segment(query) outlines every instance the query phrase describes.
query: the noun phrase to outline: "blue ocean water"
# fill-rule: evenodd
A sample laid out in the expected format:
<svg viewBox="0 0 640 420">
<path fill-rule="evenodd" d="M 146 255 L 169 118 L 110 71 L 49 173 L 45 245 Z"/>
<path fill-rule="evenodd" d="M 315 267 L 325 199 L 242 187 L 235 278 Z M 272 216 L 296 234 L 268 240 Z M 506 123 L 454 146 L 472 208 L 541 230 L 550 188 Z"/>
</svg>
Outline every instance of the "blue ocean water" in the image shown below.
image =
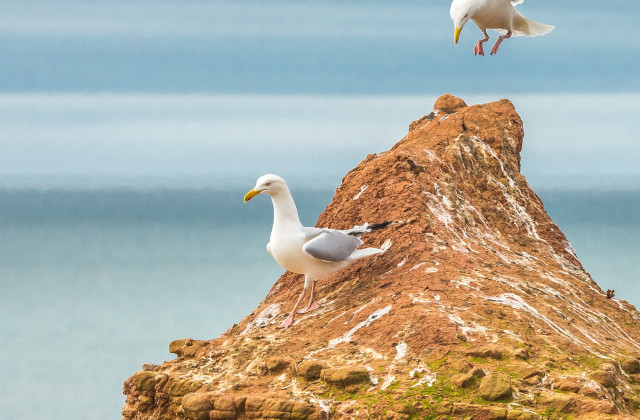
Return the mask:
<svg viewBox="0 0 640 420">
<path fill-rule="evenodd" d="M 623 299 L 640 308 L 640 261 L 637 257 L 640 253 L 640 191 L 636 188 L 628 190 L 555 190 L 538 192 L 549 214 L 566 236 L 576 251 L 580 260 L 585 268 L 602 289 L 615 289 L 617 298 Z"/>
<path fill-rule="evenodd" d="M 145 363 L 160 363 L 173 357 L 167 349 L 171 340 L 188 337 L 202 339 L 214 338 L 256 307 L 283 270 L 265 252 L 272 216 L 270 201 L 261 197 L 245 205 L 241 201 L 247 187 L 222 191 L 203 189 L 113 189 L 72 190 L 0 189 L 0 336 L 4 339 L 0 354 L 0 369 L 4 378 L 0 383 L 0 418 L 31 419 L 36 414 L 42 418 L 91 419 L 118 418 L 124 399 L 121 393 L 123 381 Z M 617 289 L 617 296 L 639 305 L 640 251 L 640 192 L 554 191 L 540 193 L 550 214 L 565 232 L 583 262 L 601 287 Z M 304 224 L 312 224 L 334 194 L 330 188 L 314 191 L 294 191 Z"/>
<path fill-rule="evenodd" d="M 40 418 L 93 419 L 118 418 L 124 399 L 121 393 L 123 381 L 147 362 L 158 363 L 172 358 L 167 346 L 171 340 L 189 337 L 207 339 L 217 336 L 254 309 L 283 271 L 266 253 L 271 218 L 270 201 L 258 200 L 243 206 L 244 191 L 175 190 L 135 191 L 102 190 L 98 191 L 62 191 L 6 190 L 0 192 L 0 334 L 4 344 L 0 353 L 0 370 L 5 378 L 0 385 L 0 419 L 31 419 L 36 412 Z M 316 216 L 329 201 L 331 193 L 297 193 L 306 213 L 305 223 L 314 224 Z"/>
</svg>

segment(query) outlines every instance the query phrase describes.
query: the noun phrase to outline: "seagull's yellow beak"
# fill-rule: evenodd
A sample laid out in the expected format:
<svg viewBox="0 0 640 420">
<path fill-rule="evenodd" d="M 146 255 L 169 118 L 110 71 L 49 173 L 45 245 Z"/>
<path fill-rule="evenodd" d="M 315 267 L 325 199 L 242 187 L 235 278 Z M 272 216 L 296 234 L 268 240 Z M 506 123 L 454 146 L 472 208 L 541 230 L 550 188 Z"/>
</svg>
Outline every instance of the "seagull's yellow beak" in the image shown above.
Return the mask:
<svg viewBox="0 0 640 420">
<path fill-rule="evenodd" d="M 244 201 L 245 203 L 261 193 L 261 191 L 256 191 L 253 189 L 252 188 L 244 197 Z"/>
<path fill-rule="evenodd" d="M 456 46 L 458 43 L 461 31 L 461 29 L 457 27 L 455 27 L 454 36 L 454 40 Z"/>
</svg>

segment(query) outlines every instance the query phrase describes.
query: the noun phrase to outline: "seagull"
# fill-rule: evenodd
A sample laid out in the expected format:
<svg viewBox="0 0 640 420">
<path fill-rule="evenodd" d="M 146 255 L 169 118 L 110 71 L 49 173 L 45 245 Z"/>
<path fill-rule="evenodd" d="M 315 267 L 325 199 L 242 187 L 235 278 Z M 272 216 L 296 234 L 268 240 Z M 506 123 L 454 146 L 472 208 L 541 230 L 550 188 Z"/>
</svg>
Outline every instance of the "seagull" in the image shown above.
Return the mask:
<svg viewBox="0 0 640 420">
<path fill-rule="evenodd" d="M 337 230 L 325 228 L 305 227 L 300 222 L 296 206 L 285 181 L 277 175 L 268 174 L 258 178 L 254 188 L 247 193 L 244 198 L 245 203 L 260 194 L 267 194 L 271 196 L 274 212 L 274 220 L 269 242 L 266 246 L 268 253 L 286 270 L 305 276 L 304 288 L 288 317 L 281 323 L 280 328 L 287 328 L 293 324 L 296 312 L 301 314 L 317 309 L 319 305 L 314 298 L 316 281 L 321 280 L 359 259 L 384 252 L 387 248 L 371 248 L 357 249 L 363 242 L 359 236 L 386 227 L 392 223 L 388 222 L 369 225 L 357 226 L 347 230 Z M 303 309 L 297 310 L 310 285 L 311 293 L 309 302 Z"/>
<path fill-rule="evenodd" d="M 485 30 L 493 29 L 502 34 L 495 43 L 491 51 L 491 55 L 496 54 L 502 41 L 513 36 L 528 36 L 533 37 L 546 34 L 553 30 L 554 26 L 544 24 L 525 18 L 513 7 L 520 4 L 525 0 L 453 0 L 450 9 L 450 14 L 455 26 L 454 41 L 457 46 L 461 31 L 470 18 L 484 34 L 484 38 L 477 41 L 474 50 L 474 54 L 484 56 L 483 43 L 489 40 L 489 36 Z"/>
</svg>

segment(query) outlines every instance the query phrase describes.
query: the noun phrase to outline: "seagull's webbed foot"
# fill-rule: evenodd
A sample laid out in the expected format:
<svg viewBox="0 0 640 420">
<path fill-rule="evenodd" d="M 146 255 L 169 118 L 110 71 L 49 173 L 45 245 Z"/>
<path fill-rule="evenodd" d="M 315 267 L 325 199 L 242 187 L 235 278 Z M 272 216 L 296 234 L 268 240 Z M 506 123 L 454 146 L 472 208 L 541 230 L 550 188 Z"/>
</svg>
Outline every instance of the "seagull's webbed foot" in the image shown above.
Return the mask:
<svg viewBox="0 0 640 420">
<path fill-rule="evenodd" d="M 285 329 L 292 325 L 294 321 L 293 311 L 279 326 L 279 328 L 281 328 Z"/>
<path fill-rule="evenodd" d="M 303 314 L 314 310 L 319 308 L 321 306 L 314 300 L 313 300 L 309 302 L 309 304 L 305 307 L 303 308 L 298 311 L 299 314 Z"/>
<path fill-rule="evenodd" d="M 483 43 L 479 40 L 478 40 L 474 48 L 474 55 L 478 55 L 484 56 L 484 52 L 482 44 Z"/>
</svg>

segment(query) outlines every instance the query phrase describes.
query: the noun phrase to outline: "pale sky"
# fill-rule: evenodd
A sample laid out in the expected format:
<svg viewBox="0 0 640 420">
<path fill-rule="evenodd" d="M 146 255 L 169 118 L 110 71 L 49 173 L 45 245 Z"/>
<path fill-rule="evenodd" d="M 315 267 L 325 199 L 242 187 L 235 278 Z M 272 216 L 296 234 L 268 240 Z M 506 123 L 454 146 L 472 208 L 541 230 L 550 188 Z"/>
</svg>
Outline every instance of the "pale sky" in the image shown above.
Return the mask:
<svg viewBox="0 0 640 420">
<path fill-rule="evenodd" d="M 332 185 L 369 153 L 386 150 L 405 135 L 409 122 L 429 112 L 437 95 L 448 92 L 462 96 L 469 104 L 511 98 L 525 122 L 524 174 L 533 178 L 561 174 L 567 177 L 638 177 L 640 152 L 634 126 L 640 116 L 640 74 L 637 70 L 640 53 L 640 30 L 635 21 L 640 12 L 640 3 L 626 0 L 565 2 L 546 0 L 528 0 L 518 8 L 525 16 L 557 27 L 546 37 L 506 39 L 497 56 L 473 57 L 472 48 L 481 33 L 472 23 L 465 28 L 458 46 L 453 45 L 453 25 L 449 16 L 449 1 L 199 1 L 0 1 L 0 171 L 5 183 L 44 175 L 77 176 L 225 176 L 230 179 L 270 172 L 323 180 Z"/>
<path fill-rule="evenodd" d="M 262 0 L 256 1 L 190 1 L 82 0 L 78 1 L 0 0 L 0 91 L 23 92 L 39 91 L 240 93 L 387 94 L 430 94 L 448 91 L 467 92 L 562 92 L 640 91 L 640 72 L 636 71 L 640 49 L 640 31 L 636 21 L 640 13 L 640 3 L 628 0 L 582 1 L 528 0 L 517 8 L 529 18 L 557 26 L 553 32 L 541 38 L 518 38 L 504 43 L 502 53 L 494 57 L 474 57 L 471 49 L 482 33 L 472 24 L 464 29 L 459 46 L 453 45 L 453 25 L 449 16 L 449 1 L 404 0 L 330 1 L 325 0 L 303 1 Z"/>
</svg>

